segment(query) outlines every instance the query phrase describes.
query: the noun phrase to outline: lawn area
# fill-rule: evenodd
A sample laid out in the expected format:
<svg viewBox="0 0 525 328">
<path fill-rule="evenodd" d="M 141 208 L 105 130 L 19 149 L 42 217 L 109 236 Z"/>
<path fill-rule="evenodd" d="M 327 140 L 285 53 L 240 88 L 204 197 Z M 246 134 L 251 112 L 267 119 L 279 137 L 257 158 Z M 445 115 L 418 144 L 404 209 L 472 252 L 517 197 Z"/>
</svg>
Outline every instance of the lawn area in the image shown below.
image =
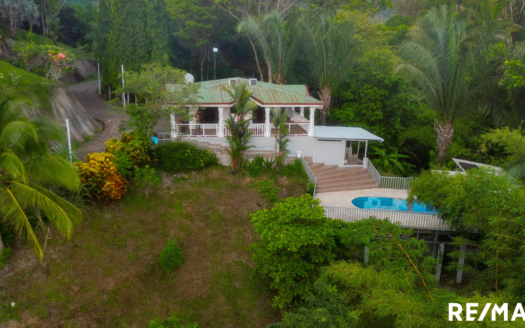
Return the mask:
<svg viewBox="0 0 525 328">
<path fill-rule="evenodd" d="M 149 199 L 145 199 L 141 191 L 132 188 L 121 201 L 108 204 L 95 204 L 86 210 L 84 219 L 69 242 L 55 235 L 48 242 L 45 266 L 41 266 L 29 245 L 19 245 L 14 247 L 12 260 L 0 273 L 0 322 L 17 318 L 19 323 L 10 327 L 146 327 L 152 318 L 168 318 L 171 312 L 176 311 L 197 321 L 201 327 L 263 327 L 280 319 L 280 313 L 268 304 L 272 294 L 266 291 L 264 282 L 252 276 L 254 266 L 246 247 L 256 239 L 248 215 L 262 207 L 263 200 L 256 190 L 256 180 L 242 175 L 232 175 L 227 168 L 215 167 L 185 178 L 175 178 L 151 193 Z M 176 239 L 185 255 L 181 266 L 169 275 L 156 265 L 160 252 L 170 239 Z M 299 196 L 305 192 L 305 182 L 280 178 L 281 197 Z"/>
</svg>

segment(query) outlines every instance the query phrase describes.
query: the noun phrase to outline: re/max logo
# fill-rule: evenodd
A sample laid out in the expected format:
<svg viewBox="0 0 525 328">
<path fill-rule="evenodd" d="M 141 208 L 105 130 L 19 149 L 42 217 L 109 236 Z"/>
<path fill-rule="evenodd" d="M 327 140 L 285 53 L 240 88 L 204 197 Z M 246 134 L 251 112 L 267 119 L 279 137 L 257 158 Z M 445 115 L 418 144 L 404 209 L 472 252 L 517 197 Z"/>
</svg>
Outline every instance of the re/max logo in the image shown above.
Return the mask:
<svg viewBox="0 0 525 328">
<path fill-rule="evenodd" d="M 508 303 L 504 303 L 501 307 L 496 304 L 494 304 L 491 312 L 490 310 L 492 303 L 486 303 L 478 318 L 478 303 L 466 303 L 466 321 L 480 321 L 489 320 L 494 321 L 503 319 L 503 321 L 508 321 Z M 463 311 L 462 305 L 458 303 L 449 303 L 449 321 L 463 321 L 461 315 Z M 525 312 L 521 303 L 517 303 L 510 321 L 515 321 L 518 317 L 525 321 Z"/>
</svg>

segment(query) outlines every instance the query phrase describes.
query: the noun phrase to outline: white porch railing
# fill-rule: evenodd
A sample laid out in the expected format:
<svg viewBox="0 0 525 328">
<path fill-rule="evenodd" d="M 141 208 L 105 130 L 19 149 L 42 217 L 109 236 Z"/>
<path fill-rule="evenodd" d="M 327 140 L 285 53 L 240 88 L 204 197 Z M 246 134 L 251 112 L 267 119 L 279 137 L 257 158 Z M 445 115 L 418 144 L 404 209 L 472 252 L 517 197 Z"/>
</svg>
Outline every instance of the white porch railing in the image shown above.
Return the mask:
<svg viewBox="0 0 525 328">
<path fill-rule="evenodd" d="M 317 178 L 308 164 L 304 158 L 304 154 L 300 151 L 298 151 L 298 156 L 301 160 L 302 165 L 308 176 L 309 177 L 309 181 L 314 184 L 314 190 L 312 196 L 315 200 L 317 183 Z"/>
<path fill-rule="evenodd" d="M 379 188 L 407 190 L 410 189 L 410 183 L 415 179 L 412 177 L 391 177 L 381 176 L 381 175 L 374 166 L 372 162 L 367 158 L 365 158 L 367 170 L 372 176 Z"/>
<path fill-rule="evenodd" d="M 253 136 L 264 136 L 265 128 L 265 124 L 253 123 L 249 126 L 248 130 L 252 132 L 253 134 Z"/>
<path fill-rule="evenodd" d="M 398 223 L 403 227 L 408 228 L 422 229 L 441 230 L 450 231 L 452 230 L 444 220 L 442 220 L 438 214 L 427 214 L 415 212 L 401 211 L 377 210 L 372 210 L 355 208 L 337 207 L 333 207 L 323 206 L 326 216 L 335 219 L 339 219 L 348 222 L 355 222 L 361 220 L 367 219 L 372 216 L 382 220 L 388 218 L 391 222 Z"/>
</svg>

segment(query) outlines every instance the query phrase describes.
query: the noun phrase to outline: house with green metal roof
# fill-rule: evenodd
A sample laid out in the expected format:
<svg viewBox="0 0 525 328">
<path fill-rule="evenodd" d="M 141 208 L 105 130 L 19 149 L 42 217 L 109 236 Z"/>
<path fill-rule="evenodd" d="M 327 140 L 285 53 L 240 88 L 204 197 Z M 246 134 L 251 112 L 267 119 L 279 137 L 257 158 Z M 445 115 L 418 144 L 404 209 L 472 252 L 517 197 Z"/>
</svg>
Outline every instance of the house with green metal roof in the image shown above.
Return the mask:
<svg viewBox="0 0 525 328">
<path fill-rule="evenodd" d="M 307 157 L 311 157 L 314 163 L 321 163 L 340 166 L 366 166 L 366 160 L 368 145 L 368 141 L 374 141 L 383 142 L 381 138 L 361 128 L 337 127 L 315 127 L 315 110 L 323 108 L 323 102 L 310 95 L 308 87 L 304 85 L 278 85 L 260 81 L 256 79 L 234 78 L 216 80 L 201 82 L 198 96 L 199 102 L 198 106 L 190 106 L 188 110 L 190 119 L 186 122 L 172 115 L 171 120 L 171 133 L 157 133 L 164 140 L 174 139 L 179 137 L 203 143 L 212 143 L 223 147 L 227 146 L 226 136 L 229 132 L 225 125 L 225 119 L 230 115 L 235 115 L 232 109 L 234 101 L 224 88 L 242 83 L 246 83 L 253 94 L 252 99 L 257 105 L 257 109 L 248 115 L 252 122 L 249 128 L 253 134 L 252 143 L 254 147 L 249 153 L 271 155 L 275 148 L 275 128 L 272 123 L 271 110 L 281 109 L 288 117 L 287 125 L 290 142 L 288 146 L 292 154 L 299 153 Z M 171 84 L 165 86 L 167 91 L 174 91 L 182 85 Z"/>
</svg>

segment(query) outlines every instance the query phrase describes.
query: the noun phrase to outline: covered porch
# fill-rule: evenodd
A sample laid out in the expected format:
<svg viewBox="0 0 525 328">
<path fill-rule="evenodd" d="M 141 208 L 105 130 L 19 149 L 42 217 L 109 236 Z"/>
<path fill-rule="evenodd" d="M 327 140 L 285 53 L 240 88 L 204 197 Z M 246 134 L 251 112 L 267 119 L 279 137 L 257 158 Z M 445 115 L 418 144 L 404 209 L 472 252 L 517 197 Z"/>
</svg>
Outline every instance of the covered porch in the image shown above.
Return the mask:
<svg viewBox="0 0 525 328">
<path fill-rule="evenodd" d="M 225 122 L 231 115 L 236 116 L 232 109 L 234 102 L 230 95 L 224 90 L 240 83 L 246 83 L 253 94 L 251 100 L 258 106 L 256 110 L 246 115 L 253 119 L 249 128 L 254 137 L 270 137 L 275 136 L 275 127 L 272 123 L 272 110 L 282 110 L 288 117 L 286 125 L 290 136 L 313 136 L 314 130 L 315 109 L 322 108 L 323 103 L 309 95 L 307 87 L 303 85 L 277 85 L 258 81 L 254 79 L 230 78 L 219 80 L 202 82 L 199 91 L 200 103 L 196 106 L 188 107 L 189 121 L 183 121 L 171 114 L 170 124 L 171 128 L 170 137 L 175 140 L 179 135 L 190 136 L 213 137 L 223 137 L 228 136 L 229 132 L 226 126 Z M 167 85 L 166 88 L 176 90 L 179 85 Z"/>
<path fill-rule="evenodd" d="M 324 163 L 328 165 L 336 165 L 340 167 L 361 167 L 366 168 L 368 161 L 367 154 L 369 141 L 383 142 L 383 139 L 361 128 L 351 127 L 317 126 L 314 132 L 314 140 L 313 163 Z"/>
</svg>

